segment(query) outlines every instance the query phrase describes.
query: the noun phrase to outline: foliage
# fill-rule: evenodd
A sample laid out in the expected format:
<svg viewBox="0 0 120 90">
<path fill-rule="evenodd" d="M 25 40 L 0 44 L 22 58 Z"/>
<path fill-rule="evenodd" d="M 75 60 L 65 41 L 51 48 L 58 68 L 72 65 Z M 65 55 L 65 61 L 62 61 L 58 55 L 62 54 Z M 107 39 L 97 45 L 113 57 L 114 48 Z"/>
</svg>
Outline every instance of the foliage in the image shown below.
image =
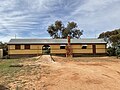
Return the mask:
<svg viewBox="0 0 120 90">
<path fill-rule="evenodd" d="M 107 55 L 111 56 L 115 56 L 116 55 L 115 50 L 115 48 L 111 47 L 110 46 L 107 50 Z"/>
<path fill-rule="evenodd" d="M 58 38 L 67 38 L 68 34 L 69 36 L 70 34 L 71 38 L 80 38 L 80 37 L 83 33 L 83 31 L 79 29 L 78 28 L 77 23 L 73 22 L 68 22 L 67 26 L 65 27 L 63 23 L 61 22 L 63 21 L 55 21 L 55 23 L 49 26 L 48 25 L 48 30 L 47 30 L 51 37 L 55 39 Z"/>
<path fill-rule="evenodd" d="M 116 30 L 104 32 L 100 34 L 98 38 L 108 38 L 109 41 L 113 43 L 113 45 L 119 44 L 120 42 L 120 29 L 114 29 Z"/>
<path fill-rule="evenodd" d="M 3 49 L 3 56 L 7 55 L 8 54 L 8 50 L 7 43 L 4 43 L 0 42 L 0 49 Z"/>
<path fill-rule="evenodd" d="M 116 49 L 116 52 L 117 58 L 120 57 L 120 45 L 118 45 Z"/>
<path fill-rule="evenodd" d="M 120 29 L 114 29 L 116 30 L 104 32 L 100 34 L 98 38 L 103 38 L 108 41 L 106 42 L 110 42 L 112 45 L 112 47 L 109 47 L 107 50 L 108 55 L 113 56 L 113 55 L 117 55 L 118 57 L 118 51 L 120 51 L 120 49 L 117 49 L 120 44 Z"/>
</svg>

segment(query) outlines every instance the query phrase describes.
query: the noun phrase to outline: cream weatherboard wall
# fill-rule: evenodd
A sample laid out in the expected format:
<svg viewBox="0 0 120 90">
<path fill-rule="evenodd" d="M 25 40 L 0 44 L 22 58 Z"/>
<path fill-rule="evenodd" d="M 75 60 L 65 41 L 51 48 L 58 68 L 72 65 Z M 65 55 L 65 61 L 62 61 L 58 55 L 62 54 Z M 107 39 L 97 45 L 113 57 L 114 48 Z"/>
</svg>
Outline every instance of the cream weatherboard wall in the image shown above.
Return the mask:
<svg viewBox="0 0 120 90">
<path fill-rule="evenodd" d="M 9 53 L 8 51 L 9 55 L 16 54 L 42 54 L 42 46 L 44 45 L 30 45 L 30 49 L 24 49 L 24 45 L 20 45 L 21 49 L 17 50 L 15 49 L 15 45 L 9 45 L 8 48 Z"/>
<path fill-rule="evenodd" d="M 92 54 L 93 52 L 92 45 L 87 45 L 87 48 L 86 49 L 82 49 L 82 46 L 84 45 L 72 45 L 71 48 L 72 46 L 73 53 L 88 53 Z"/>
<path fill-rule="evenodd" d="M 21 49 L 17 50 L 15 49 L 15 45 L 10 45 L 8 46 L 9 52 L 8 51 L 9 55 L 16 54 L 42 54 L 42 49 L 43 45 L 30 45 L 30 49 L 26 50 L 28 49 L 24 49 L 24 45 L 20 45 L 21 47 Z M 49 45 L 51 49 L 50 52 L 52 54 L 65 54 L 66 52 L 66 50 L 64 49 L 60 49 L 60 45 Z"/>
<path fill-rule="evenodd" d="M 21 49 L 17 50 L 15 49 L 15 45 L 8 45 L 8 54 L 11 55 L 17 55 L 22 54 L 20 55 L 32 54 L 36 54 L 36 55 L 38 54 L 42 54 L 42 47 L 45 45 L 30 45 L 30 49 L 25 49 L 25 46 L 24 45 L 20 45 Z M 75 45 L 71 45 L 73 53 L 74 54 L 82 54 L 80 53 L 85 54 L 93 54 L 93 45 L 92 44 L 88 44 L 86 49 L 82 49 L 82 46 L 84 45 L 80 45 L 79 44 Z M 50 47 L 50 53 L 53 54 L 66 54 L 66 49 L 60 49 L 60 46 L 62 45 L 57 45 L 59 44 L 55 45 L 49 45 Z M 95 45 L 96 47 L 96 55 L 98 53 L 99 54 L 106 53 L 106 44 L 97 44 Z"/>
<path fill-rule="evenodd" d="M 106 45 L 102 44 L 104 45 L 96 45 L 96 53 L 106 53 Z"/>
<path fill-rule="evenodd" d="M 60 49 L 60 45 L 50 45 L 51 50 L 51 54 L 66 54 L 66 49 Z"/>
</svg>

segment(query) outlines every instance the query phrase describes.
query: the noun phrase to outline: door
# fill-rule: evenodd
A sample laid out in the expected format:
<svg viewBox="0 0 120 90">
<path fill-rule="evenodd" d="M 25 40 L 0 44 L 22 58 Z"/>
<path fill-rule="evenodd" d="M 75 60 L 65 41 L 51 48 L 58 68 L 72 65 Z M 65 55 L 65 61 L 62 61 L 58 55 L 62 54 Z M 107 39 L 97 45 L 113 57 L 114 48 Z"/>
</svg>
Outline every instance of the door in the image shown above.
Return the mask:
<svg viewBox="0 0 120 90">
<path fill-rule="evenodd" d="M 50 54 L 50 46 L 48 45 L 44 45 L 42 48 L 42 54 Z"/>
<path fill-rule="evenodd" d="M 96 45 L 93 45 L 93 53 L 95 56 L 96 52 Z"/>
</svg>

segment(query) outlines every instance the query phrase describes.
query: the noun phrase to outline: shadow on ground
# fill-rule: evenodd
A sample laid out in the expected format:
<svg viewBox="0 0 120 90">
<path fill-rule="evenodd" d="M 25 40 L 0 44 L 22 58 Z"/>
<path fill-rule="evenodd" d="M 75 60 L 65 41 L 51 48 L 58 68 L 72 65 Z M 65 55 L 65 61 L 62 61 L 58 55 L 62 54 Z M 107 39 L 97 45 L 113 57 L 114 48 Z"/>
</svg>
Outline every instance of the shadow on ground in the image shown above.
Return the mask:
<svg viewBox="0 0 120 90">
<path fill-rule="evenodd" d="M 0 85 L 0 90 L 10 90 L 10 89 L 2 85 Z"/>
</svg>

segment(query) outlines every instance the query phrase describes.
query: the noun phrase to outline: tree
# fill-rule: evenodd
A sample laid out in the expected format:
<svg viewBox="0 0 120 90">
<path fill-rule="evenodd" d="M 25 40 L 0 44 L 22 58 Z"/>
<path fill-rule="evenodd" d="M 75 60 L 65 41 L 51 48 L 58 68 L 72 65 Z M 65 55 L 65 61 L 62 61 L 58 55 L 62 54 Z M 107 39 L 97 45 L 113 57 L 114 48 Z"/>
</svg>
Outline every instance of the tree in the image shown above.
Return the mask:
<svg viewBox="0 0 120 90">
<path fill-rule="evenodd" d="M 116 30 L 104 32 L 100 34 L 98 38 L 105 38 L 103 39 L 108 38 L 109 41 L 114 45 L 115 44 L 119 44 L 120 42 L 120 29 L 114 29 Z"/>
<path fill-rule="evenodd" d="M 64 27 L 64 23 L 63 25 L 62 21 L 57 21 L 59 20 L 55 21 L 55 23 L 49 26 L 48 25 L 48 30 L 47 31 L 53 39 L 62 38 L 67 38 L 68 35 L 72 36 L 70 37 L 73 38 L 81 38 L 79 37 L 83 34 L 83 30 L 78 29 L 77 23 L 73 22 L 68 22 L 67 27 Z"/>
<path fill-rule="evenodd" d="M 100 34 L 98 38 L 105 38 L 103 39 L 108 40 L 106 41 L 112 44 L 112 46 L 107 49 L 108 54 L 111 55 L 115 55 L 116 54 L 116 50 L 120 44 L 120 29 L 114 29 L 116 30 L 104 32 Z M 118 51 L 119 51 L 119 50 L 118 49 Z"/>
<path fill-rule="evenodd" d="M 4 43 L 0 42 L 0 49 L 3 49 L 3 56 L 4 56 L 8 54 L 8 48 L 7 43 Z"/>
</svg>

